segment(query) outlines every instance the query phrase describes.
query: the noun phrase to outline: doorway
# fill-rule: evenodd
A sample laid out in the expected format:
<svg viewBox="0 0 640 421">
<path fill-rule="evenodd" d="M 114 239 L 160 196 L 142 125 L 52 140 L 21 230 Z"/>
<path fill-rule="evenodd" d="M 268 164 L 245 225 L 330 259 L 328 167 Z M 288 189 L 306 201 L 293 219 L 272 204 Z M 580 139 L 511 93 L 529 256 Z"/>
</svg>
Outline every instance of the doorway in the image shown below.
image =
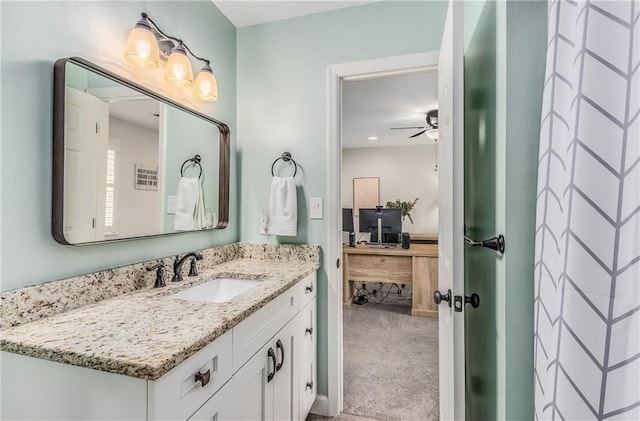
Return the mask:
<svg viewBox="0 0 640 421">
<path fill-rule="evenodd" d="M 329 184 L 328 207 L 329 242 L 326 255 L 337 263 L 329 277 L 328 302 L 328 399 L 317 402 L 317 412 L 333 415 L 339 414 L 344 406 L 343 395 L 344 391 L 343 372 L 344 368 L 343 351 L 343 303 L 342 270 L 341 266 L 343 238 L 341 230 L 342 220 L 342 146 L 341 127 L 342 87 L 344 82 L 406 74 L 437 69 L 438 59 L 438 51 L 386 58 L 331 66 L 328 70 L 329 94 L 328 109 L 330 131 L 329 136 Z"/>
<path fill-rule="evenodd" d="M 427 121 L 435 126 L 438 101 L 438 69 L 418 69 L 413 72 L 343 80 L 341 110 L 343 245 L 343 279 L 352 280 L 343 291 L 343 413 L 373 419 L 412 419 L 435 420 L 439 419 L 438 366 L 438 334 L 437 309 L 430 297 L 437 284 L 437 245 L 438 215 L 437 129 L 432 130 Z M 383 236 L 377 235 L 376 215 L 381 216 Z M 406 233 L 412 240 L 403 249 L 400 233 Z M 349 246 L 349 232 L 355 245 Z M 385 246 L 380 249 L 375 238 Z"/>
</svg>

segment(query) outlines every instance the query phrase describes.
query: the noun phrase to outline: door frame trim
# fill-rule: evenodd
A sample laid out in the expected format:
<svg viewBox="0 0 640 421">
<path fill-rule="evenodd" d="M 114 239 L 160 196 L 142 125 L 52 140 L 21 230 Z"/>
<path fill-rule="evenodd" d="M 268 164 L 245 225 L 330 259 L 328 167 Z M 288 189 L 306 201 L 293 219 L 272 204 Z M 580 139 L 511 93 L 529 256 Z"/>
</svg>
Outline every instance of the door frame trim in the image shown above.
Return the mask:
<svg viewBox="0 0 640 421">
<path fill-rule="evenodd" d="M 327 112 L 327 169 L 328 173 L 327 212 L 327 259 L 329 271 L 328 276 L 327 303 L 327 343 L 328 357 L 327 390 L 326 405 L 320 405 L 325 412 L 320 415 L 335 416 L 342 412 L 343 404 L 343 334 L 342 313 L 343 307 L 342 268 L 332 263 L 342 259 L 341 204 L 342 149 L 341 130 L 342 81 L 357 80 L 437 69 L 439 57 L 439 50 L 344 63 L 327 66 L 326 78 Z"/>
</svg>

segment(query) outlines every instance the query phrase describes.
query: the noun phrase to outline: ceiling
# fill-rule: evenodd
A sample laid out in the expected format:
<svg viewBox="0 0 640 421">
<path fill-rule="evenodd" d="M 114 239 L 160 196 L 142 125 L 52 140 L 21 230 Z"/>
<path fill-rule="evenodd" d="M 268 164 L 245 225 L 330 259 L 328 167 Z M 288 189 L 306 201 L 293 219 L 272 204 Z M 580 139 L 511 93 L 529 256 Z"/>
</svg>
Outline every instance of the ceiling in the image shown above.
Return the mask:
<svg viewBox="0 0 640 421">
<path fill-rule="evenodd" d="M 315 0 L 279 1 L 264 1 L 212 0 L 216 6 L 230 21 L 235 27 L 242 27 L 281 20 L 306 15 L 360 5 L 373 1 L 375 0 L 353 1 L 319 1 Z"/>
<path fill-rule="evenodd" d="M 344 82 L 343 89 L 342 118 L 342 148 L 352 148 L 435 144 L 425 134 L 409 140 L 410 135 L 417 133 L 421 129 L 390 130 L 391 127 L 401 127 L 410 126 L 421 127 L 425 125 L 427 111 L 437 108 L 437 71 L 398 75 Z M 218 9 L 237 27 L 243 27 L 369 3 L 376 0 L 354 1 L 315 1 L 311 0 L 283 1 L 264 1 L 212 0 Z M 377 141 L 368 139 L 377 136 Z"/>
<path fill-rule="evenodd" d="M 437 109 L 438 73 L 436 69 L 418 73 L 406 74 L 354 81 L 343 82 L 342 105 L 342 148 L 378 147 L 435 144 L 424 134 L 409 140 L 410 135 L 417 133 L 421 129 L 390 130 L 391 127 L 424 127 L 428 110 Z M 378 137 L 370 141 L 369 137 Z"/>
</svg>

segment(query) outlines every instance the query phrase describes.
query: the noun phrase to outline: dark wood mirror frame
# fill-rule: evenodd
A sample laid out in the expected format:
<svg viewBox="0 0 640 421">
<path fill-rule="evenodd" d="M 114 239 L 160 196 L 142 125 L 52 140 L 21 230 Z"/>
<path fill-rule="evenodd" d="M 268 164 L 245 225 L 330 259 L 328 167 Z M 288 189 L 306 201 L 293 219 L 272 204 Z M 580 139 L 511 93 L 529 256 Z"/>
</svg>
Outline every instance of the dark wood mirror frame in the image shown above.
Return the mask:
<svg viewBox="0 0 640 421">
<path fill-rule="evenodd" d="M 66 245 L 83 245 L 100 244 L 117 241 L 123 241 L 197 232 L 214 229 L 223 229 L 227 227 L 229 218 L 230 162 L 230 129 L 227 125 L 195 110 L 186 107 L 174 101 L 115 74 L 101 67 L 79 57 L 72 57 L 58 59 L 54 64 L 53 103 L 53 161 L 52 184 L 52 235 L 58 243 Z M 69 243 L 64 235 L 64 204 L 65 146 L 65 103 L 66 63 L 71 63 L 112 80 L 154 99 L 206 121 L 216 126 L 219 132 L 219 163 L 218 186 L 218 220 L 217 225 L 211 228 L 202 230 L 173 232 L 76 244 Z"/>
</svg>

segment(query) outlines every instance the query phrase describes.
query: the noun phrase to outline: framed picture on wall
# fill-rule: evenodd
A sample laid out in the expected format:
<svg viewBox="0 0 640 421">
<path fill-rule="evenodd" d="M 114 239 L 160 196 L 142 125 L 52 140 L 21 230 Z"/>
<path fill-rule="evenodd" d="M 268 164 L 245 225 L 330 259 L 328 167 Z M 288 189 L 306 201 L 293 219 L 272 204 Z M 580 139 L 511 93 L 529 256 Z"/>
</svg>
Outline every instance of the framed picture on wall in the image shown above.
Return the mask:
<svg viewBox="0 0 640 421">
<path fill-rule="evenodd" d="M 379 191 L 379 177 L 358 177 L 353 179 L 353 216 L 359 216 L 359 208 L 374 208 L 381 203 L 379 203 L 380 198 Z"/>
<path fill-rule="evenodd" d="M 134 165 L 135 177 L 135 181 L 134 188 L 137 190 L 158 190 L 158 167 L 135 163 Z"/>
</svg>

